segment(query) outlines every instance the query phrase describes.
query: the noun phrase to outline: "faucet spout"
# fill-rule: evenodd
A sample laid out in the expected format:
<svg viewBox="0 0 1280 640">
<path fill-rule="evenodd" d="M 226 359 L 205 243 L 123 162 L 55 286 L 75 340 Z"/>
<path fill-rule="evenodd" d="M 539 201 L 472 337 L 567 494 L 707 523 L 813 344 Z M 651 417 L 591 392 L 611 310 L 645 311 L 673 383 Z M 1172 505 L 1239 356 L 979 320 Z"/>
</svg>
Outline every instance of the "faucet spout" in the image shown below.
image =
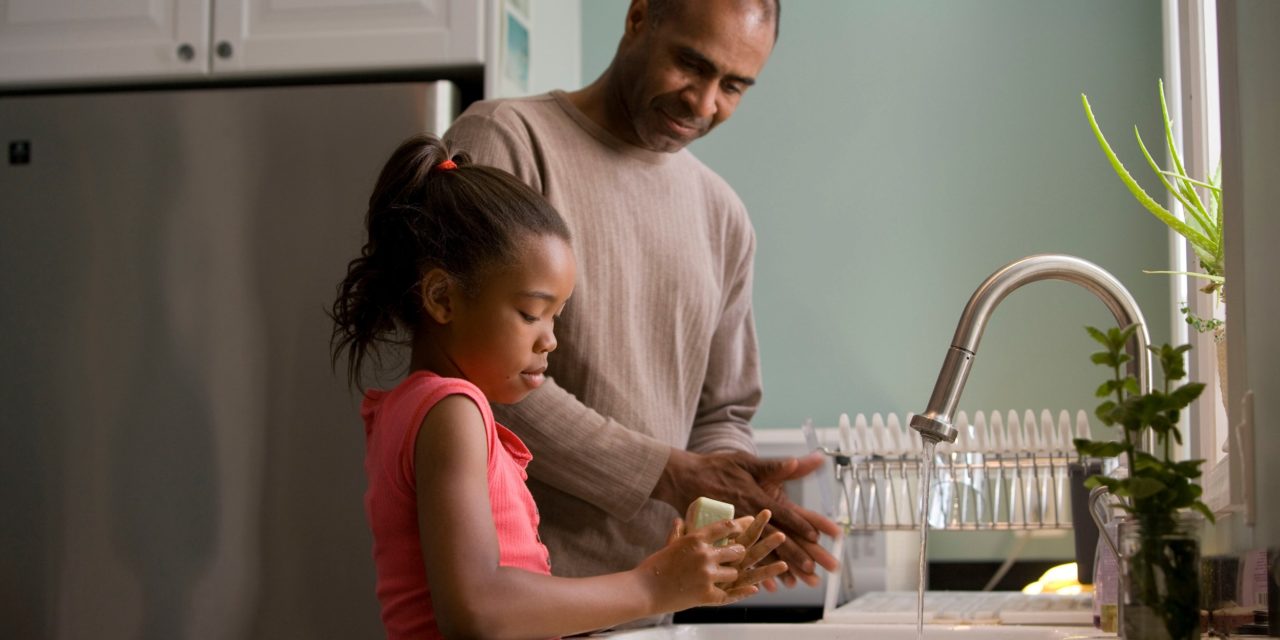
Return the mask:
<svg viewBox="0 0 1280 640">
<path fill-rule="evenodd" d="M 1114 276 L 1091 262 L 1074 256 L 1055 254 L 1041 254 L 1027 257 L 1006 265 L 987 278 L 973 293 L 962 314 L 925 411 L 911 418 L 910 424 L 925 440 L 954 442 L 957 434 L 952 421 L 981 338 L 990 317 L 999 303 L 1013 291 L 1028 283 L 1048 279 L 1064 280 L 1080 285 L 1095 294 L 1109 309 L 1120 326 L 1139 325 L 1126 348 L 1131 358 L 1128 364 L 1129 372 L 1135 376 L 1143 393 L 1150 391 L 1150 357 L 1148 352 L 1149 336 L 1145 321 L 1133 297 Z"/>
</svg>

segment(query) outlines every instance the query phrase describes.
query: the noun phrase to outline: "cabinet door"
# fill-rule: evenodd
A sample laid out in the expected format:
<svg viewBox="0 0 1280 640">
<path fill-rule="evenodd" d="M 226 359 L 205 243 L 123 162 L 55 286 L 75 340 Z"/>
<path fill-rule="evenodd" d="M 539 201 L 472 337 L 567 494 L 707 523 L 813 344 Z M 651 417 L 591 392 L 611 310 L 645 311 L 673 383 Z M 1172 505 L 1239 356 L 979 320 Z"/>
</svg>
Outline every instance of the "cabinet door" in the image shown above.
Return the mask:
<svg viewBox="0 0 1280 640">
<path fill-rule="evenodd" d="M 208 0 L 0 0 L 0 83 L 11 86 L 114 82 L 203 75 L 208 71 L 208 52 L 207 39 L 210 11 Z"/>
<path fill-rule="evenodd" d="M 475 65 L 484 63 L 483 34 L 485 2 L 479 0 L 215 0 L 211 62 L 215 75 L 260 75 L 286 71 L 324 73 L 358 71 L 365 69 L 391 70 L 414 68 Z"/>
</svg>

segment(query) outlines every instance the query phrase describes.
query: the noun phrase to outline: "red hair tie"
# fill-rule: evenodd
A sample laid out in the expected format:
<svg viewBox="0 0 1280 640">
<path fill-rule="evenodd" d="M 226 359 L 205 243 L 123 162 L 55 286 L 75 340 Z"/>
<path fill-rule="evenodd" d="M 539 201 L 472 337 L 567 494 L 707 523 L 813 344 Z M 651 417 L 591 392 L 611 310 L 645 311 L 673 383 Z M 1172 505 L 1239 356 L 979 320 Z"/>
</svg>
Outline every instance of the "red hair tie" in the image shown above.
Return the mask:
<svg viewBox="0 0 1280 640">
<path fill-rule="evenodd" d="M 450 159 L 446 159 L 434 167 L 439 170 L 452 170 L 457 168 L 457 164 Z"/>
</svg>

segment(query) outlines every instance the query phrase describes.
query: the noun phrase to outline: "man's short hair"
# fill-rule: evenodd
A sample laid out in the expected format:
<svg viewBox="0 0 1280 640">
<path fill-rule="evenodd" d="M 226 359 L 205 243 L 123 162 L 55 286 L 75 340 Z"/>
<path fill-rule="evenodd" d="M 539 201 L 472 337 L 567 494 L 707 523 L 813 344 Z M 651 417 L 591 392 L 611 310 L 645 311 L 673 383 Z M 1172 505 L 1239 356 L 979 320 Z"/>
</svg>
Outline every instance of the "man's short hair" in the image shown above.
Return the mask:
<svg viewBox="0 0 1280 640">
<path fill-rule="evenodd" d="M 659 23 L 675 11 L 680 11 L 687 2 L 701 0 L 649 0 L 647 17 L 655 24 Z M 774 25 L 774 37 L 775 43 L 779 35 L 780 13 L 780 0 L 755 0 L 764 10 L 766 18 L 772 20 Z"/>
</svg>

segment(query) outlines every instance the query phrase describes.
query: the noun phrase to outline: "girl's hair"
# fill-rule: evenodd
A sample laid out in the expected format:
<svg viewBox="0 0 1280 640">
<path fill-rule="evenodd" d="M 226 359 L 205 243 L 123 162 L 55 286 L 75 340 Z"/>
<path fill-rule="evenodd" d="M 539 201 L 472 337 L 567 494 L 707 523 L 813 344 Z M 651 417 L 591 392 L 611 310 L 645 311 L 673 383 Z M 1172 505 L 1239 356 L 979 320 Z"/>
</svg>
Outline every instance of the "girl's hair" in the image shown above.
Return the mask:
<svg viewBox="0 0 1280 640">
<path fill-rule="evenodd" d="M 355 387 L 366 355 L 378 356 L 382 343 L 403 344 L 403 332 L 412 333 L 423 319 L 420 281 L 429 270 L 439 267 L 458 280 L 464 291 L 473 290 L 485 270 L 513 262 L 521 240 L 529 235 L 551 235 L 569 241 L 570 235 L 564 220 L 542 196 L 510 174 L 497 168 L 471 164 L 467 153 L 455 151 L 435 136 L 417 134 L 400 145 L 383 167 L 369 201 L 365 222 L 367 238 L 359 257 L 350 262 L 330 314 L 335 324 L 331 342 L 333 365 L 346 353 L 348 382 Z M 442 165 L 450 159 L 456 166 Z"/>
</svg>

